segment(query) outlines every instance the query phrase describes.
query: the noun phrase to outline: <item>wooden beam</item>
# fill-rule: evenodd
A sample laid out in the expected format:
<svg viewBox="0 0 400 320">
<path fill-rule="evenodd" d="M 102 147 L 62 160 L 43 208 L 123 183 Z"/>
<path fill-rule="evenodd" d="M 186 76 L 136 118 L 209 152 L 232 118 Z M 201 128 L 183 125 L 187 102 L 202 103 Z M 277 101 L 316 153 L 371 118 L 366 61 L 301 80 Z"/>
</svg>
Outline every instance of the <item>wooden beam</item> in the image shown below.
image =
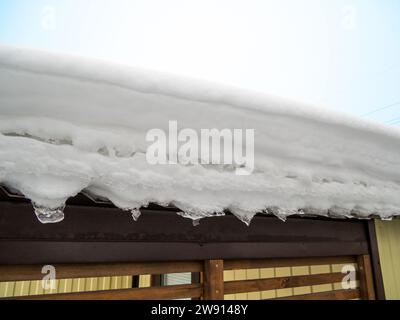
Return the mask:
<svg viewBox="0 0 400 320">
<path fill-rule="evenodd" d="M 340 256 L 338 257 L 330 257 L 308 258 L 299 258 L 267 259 L 241 260 L 226 260 L 224 266 L 226 270 L 232 270 L 255 269 L 269 268 L 288 267 L 303 266 L 326 265 L 337 264 L 356 263 L 356 257 L 352 256 Z"/>
<path fill-rule="evenodd" d="M 225 283 L 225 294 L 247 293 L 252 292 L 257 292 L 280 289 L 311 286 L 341 282 L 343 280 L 344 274 L 340 273 L 328 273 L 326 274 L 309 275 L 301 276 L 282 277 L 278 278 L 264 279 L 241 281 L 233 281 Z"/>
<path fill-rule="evenodd" d="M 172 262 L 179 261 L 215 259 L 258 259 L 283 257 L 297 258 L 309 256 L 355 255 L 368 254 L 368 243 L 359 242 L 355 243 L 344 243 L 328 242 L 324 243 L 286 242 L 260 243 L 250 242 L 237 242 L 233 243 L 227 242 L 212 243 L 182 242 L 145 242 L 109 241 L 105 242 L 89 241 L 78 242 L 61 240 L 55 241 L 18 240 L 10 241 L 0 239 L 0 265 L 8 265 L 25 264 L 34 265 L 92 263 L 145 262 L 156 262 L 165 261 Z M 182 233 L 182 238 L 186 237 Z"/>
<path fill-rule="evenodd" d="M 374 283 L 372 268 L 371 264 L 370 257 L 369 255 L 362 255 L 357 258 L 358 264 L 360 284 L 360 288 L 361 296 L 363 300 L 375 300 L 375 296 Z"/>
<path fill-rule="evenodd" d="M 369 253 L 368 234 L 364 221 L 350 221 L 296 218 L 290 218 L 285 224 L 274 217 L 260 215 L 255 217 L 254 222 L 248 227 L 232 215 L 220 217 L 204 219 L 198 227 L 194 228 L 192 222 L 179 216 L 174 212 L 166 210 L 145 210 L 138 222 L 134 223 L 129 214 L 123 214 L 118 208 L 77 206 L 69 205 L 65 209 L 66 218 L 63 222 L 53 225 L 43 225 L 38 222 L 29 203 L 0 202 L 0 265 L 26 264 L 33 265 L 83 263 L 98 263 L 178 261 L 216 259 L 245 259 L 322 257 L 342 255 L 360 255 Z"/>
<path fill-rule="evenodd" d="M 126 263 L 104 264 L 86 264 L 54 265 L 57 279 L 89 278 L 100 277 L 120 276 L 151 275 L 174 273 L 195 272 L 203 272 L 203 262 L 191 261 L 186 262 L 177 262 L 173 263 L 169 262 L 152 263 Z M 35 266 L 24 265 L 8 266 L 0 265 L 0 282 L 15 281 L 26 281 L 41 280 L 44 276 L 41 272 L 43 266 L 33 265 Z"/>
<path fill-rule="evenodd" d="M 303 295 L 293 296 L 274 299 L 271 300 L 351 300 L 358 299 L 361 297 L 359 289 L 355 289 L 353 290 L 341 290 L 333 291 Z"/>
<path fill-rule="evenodd" d="M 22 297 L 14 300 L 162 300 L 169 299 L 167 300 L 190 298 L 197 298 L 201 296 L 203 292 L 202 286 L 197 284 L 198 285 L 182 285 L 151 288 L 130 289 L 120 290 L 115 290 L 95 292 L 76 293 L 66 294 L 59 294 L 39 296 Z"/>
<path fill-rule="evenodd" d="M 224 300 L 224 260 L 205 260 L 204 275 L 204 297 L 203 295 L 204 300 Z"/>
</svg>

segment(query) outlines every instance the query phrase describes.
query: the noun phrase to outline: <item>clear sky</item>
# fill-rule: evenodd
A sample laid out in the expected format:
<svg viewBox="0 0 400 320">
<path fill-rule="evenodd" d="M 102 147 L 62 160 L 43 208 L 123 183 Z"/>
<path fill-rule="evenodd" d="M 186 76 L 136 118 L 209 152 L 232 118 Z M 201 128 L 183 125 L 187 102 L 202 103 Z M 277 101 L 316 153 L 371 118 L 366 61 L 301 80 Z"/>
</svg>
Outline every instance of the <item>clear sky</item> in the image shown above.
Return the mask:
<svg viewBox="0 0 400 320">
<path fill-rule="evenodd" d="M 215 81 L 310 102 L 323 107 L 329 107 L 388 123 L 400 125 L 400 0 L 170 0 L 0 0 L 0 43 L 83 54 L 143 67 Z"/>
</svg>

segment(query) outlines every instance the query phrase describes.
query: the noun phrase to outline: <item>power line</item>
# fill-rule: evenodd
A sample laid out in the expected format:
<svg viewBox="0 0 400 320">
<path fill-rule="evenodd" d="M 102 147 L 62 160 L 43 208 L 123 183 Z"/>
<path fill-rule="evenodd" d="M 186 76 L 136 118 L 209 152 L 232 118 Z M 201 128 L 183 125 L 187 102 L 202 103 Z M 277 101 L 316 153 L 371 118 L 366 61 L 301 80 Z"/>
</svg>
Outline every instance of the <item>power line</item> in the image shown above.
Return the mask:
<svg viewBox="0 0 400 320">
<path fill-rule="evenodd" d="M 361 116 L 364 117 L 365 117 L 373 114 L 378 112 L 392 107 L 400 104 L 400 101 L 396 102 L 392 104 L 376 109 L 370 112 L 363 115 Z"/>
<path fill-rule="evenodd" d="M 395 122 L 400 121 L 400 117 L 396 117 L 396 118 L 390 120 L 385 123 L 388 124 L 392 124 L 390 123 Z"/>
</svg>

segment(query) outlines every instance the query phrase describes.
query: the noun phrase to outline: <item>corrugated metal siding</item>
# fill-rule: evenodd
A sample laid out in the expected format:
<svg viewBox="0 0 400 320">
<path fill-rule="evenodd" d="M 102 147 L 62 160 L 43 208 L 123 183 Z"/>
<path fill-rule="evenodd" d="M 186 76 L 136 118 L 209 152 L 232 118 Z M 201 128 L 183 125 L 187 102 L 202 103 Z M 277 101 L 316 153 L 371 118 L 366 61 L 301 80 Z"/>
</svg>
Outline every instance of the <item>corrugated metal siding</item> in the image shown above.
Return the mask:
<svg viewBox="0 0 400 320">
<path fill-rule="evenodd" d="M 190 273 L 173 273 L 175 274 L 170 274 L 164 275 L 163 280 L 163 285 L 167 286 L 172 285 L 180 285 L 191 284 L 192 282 L 192 274 Z"/>
<path fill-rule="evenodd" d="M 400 220 L 390 221 L 375 221 L 380 258 L 386 297 L 387 299 L 394 300 L 400 300 Z"/>
<path fill-rule="evenodd" d="M 17 297 L 38 295 L 62 293 L 73 293 L 80 292 L 99 291 L 119 289 L 125 289 L 132 288 L 132 276 L 127 276 L 125 277 L 92 278 L 83 279 L 59 280 L 56 281 L 56 289 L 52 290 L 45 290 L 42 288 L 41 281 L 10 282 L 4 283 L 0 283 L 0 298 Z M 142 285 L 146 284 L 146 278 L 143 278 Z"/>
<path fill-rule="evenodd" d="M 144 275 L 139 277 L 139 288 L 147 288 L 151 286 L 151 275 Z"/>
</svg>

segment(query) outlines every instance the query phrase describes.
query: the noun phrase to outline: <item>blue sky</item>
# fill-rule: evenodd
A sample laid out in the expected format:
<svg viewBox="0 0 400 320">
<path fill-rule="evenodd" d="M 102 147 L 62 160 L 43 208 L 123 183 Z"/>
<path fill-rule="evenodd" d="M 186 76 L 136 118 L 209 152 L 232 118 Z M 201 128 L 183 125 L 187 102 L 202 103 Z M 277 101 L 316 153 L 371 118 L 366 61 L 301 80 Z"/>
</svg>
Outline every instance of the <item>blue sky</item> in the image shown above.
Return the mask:
<svg viewBox="0 0 400 320">
<path fill-rule="evenodd" d="M 143 67 L 165 71 L 220 82 L 305 101 L 324 107 L 328 107 L 388 123 L 400 124 L 400 0 L 204 0 L 200 1 L 182 0 L 46 0 L 0 0 L 0 43 L 83 54 Z"/>
</svg>

